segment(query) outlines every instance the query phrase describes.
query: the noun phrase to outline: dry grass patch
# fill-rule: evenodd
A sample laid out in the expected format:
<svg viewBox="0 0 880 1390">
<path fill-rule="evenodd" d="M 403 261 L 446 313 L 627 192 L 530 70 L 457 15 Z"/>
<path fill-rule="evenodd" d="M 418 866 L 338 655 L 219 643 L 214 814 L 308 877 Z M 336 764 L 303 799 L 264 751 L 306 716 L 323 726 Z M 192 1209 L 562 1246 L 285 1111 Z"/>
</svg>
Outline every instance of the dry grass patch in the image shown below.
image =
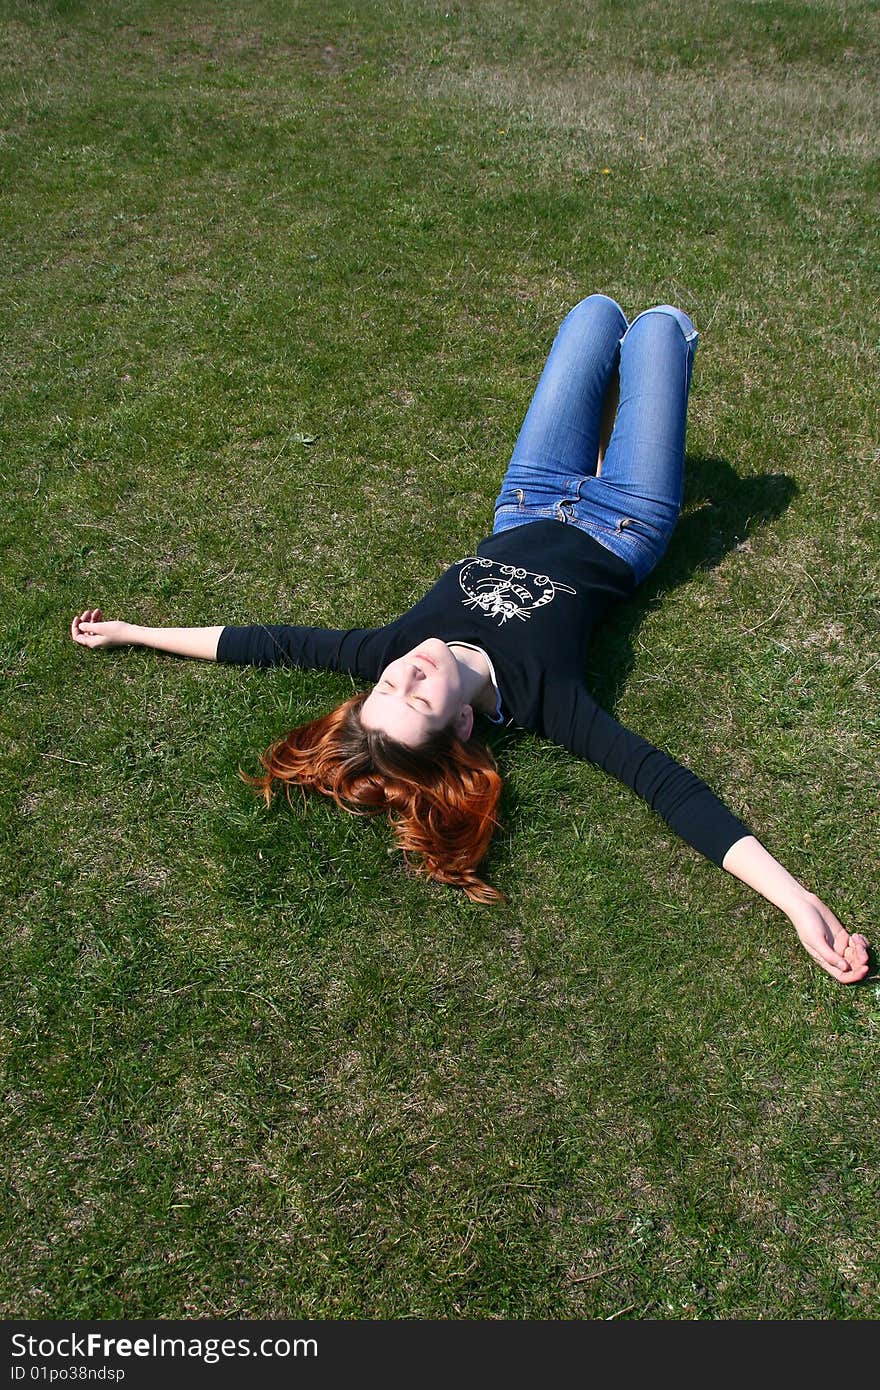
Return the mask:
<svg viewBox="0 0 880 1390">
<path fill-rule="evenodd" d="M 588 67 L 577 73 L 536 72 L 530 67 L 473 65 L 464 72 L 426 68 L 407 80 L 409 91 L 427 91 L 431 98 L 468 105 L 492 118 L 484 137 L 503 162 L 503 137 L 534 144 L 535 156 L 556 165 L 563 138 L 563 167 L 599 174 L 612 159 L 626 162 L 628 173 L 677 168 L 683 156 L 701 158 L 721 172 L 728 168 L 741 175 L 744 161 L 753 160 L 756 177 L 784 165 L 800 171 L 805 157 L 813 169 L 819 161 L 848 159 L 867 166 L 877 156 L 880 109 L 875 83 L 863 75 L 851 76 L 836 71 L 761 73 L 748 66 L 712 73 L 650 73 Z"/>
</svg>

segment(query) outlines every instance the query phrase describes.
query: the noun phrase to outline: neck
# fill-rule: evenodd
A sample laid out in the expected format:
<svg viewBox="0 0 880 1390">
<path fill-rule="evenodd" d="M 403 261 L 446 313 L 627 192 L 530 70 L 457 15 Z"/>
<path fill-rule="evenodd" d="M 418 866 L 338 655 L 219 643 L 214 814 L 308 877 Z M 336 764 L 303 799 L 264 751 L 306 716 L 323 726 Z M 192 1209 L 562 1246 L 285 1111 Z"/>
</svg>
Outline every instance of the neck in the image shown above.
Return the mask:
<svg viewBox="0 0 880 1390">
<path fill-rule="evenodd" d="M 464 698 L 477 711 L 495 714 L 497 698 L 488 663 L 483 653 L 454 643 L 447 643 L 458 664 L 461 673 Z"/>
</svg>

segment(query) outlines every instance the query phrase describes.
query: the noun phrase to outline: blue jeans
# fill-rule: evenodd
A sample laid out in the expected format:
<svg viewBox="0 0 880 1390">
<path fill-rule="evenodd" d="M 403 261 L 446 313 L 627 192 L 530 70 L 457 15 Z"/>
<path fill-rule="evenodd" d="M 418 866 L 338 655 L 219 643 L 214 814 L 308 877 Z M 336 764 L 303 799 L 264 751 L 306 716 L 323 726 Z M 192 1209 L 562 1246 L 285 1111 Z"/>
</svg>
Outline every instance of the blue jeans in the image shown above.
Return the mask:
<svg viewBox="0 0 880 1390">
<path fill-rule="evenodd" d="M 578 526 L 630 565 L 640 582 L 664 555 L 682 504 L 687 403 L 698 335 L 688 315 L 667 304 L 644 311 L 630 325 L 619 306 L 607 296 L 596 293 L 581 301 L 566 316 L 556 337 L 521 430 L 495 506 L 494 533 L 538 519 L 551 518 Z M 596 473 L 603 405 L 615 368 L 619 368 L 620 402 L 599 477 Z"/>
</svg>

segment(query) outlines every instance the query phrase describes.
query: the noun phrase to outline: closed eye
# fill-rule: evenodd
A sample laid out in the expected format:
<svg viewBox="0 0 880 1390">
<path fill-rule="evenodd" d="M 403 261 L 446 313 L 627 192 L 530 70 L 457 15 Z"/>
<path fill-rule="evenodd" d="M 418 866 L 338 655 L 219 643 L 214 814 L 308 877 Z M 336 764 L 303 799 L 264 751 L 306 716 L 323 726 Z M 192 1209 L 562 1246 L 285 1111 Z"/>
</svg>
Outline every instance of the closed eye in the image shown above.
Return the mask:
<svg viewBox="0 0 880 1390">
<path fill-rule="evenodd" d="M 377 686 L 377 690 L 381 693 L 393 693 L 397 688 L 393 681 L 386 678 Z M 424 707 L 425 711 L 430 711 L 432 707 L 428 700 L 418 695 L 411 695 L 408 702 L 413 705 L 417 703 Z"/>
</svg>

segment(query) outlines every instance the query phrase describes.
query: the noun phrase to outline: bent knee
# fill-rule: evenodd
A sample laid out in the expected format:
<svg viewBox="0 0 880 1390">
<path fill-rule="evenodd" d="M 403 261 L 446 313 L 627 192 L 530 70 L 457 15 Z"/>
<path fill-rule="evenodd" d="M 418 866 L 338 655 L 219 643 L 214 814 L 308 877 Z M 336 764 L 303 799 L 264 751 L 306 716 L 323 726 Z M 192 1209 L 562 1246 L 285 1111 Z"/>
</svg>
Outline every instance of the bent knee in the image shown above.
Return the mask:
<svg viewBox="0 0 880 1390">
<path fill-rule="evenodd" d="M 613 321 L 615 327 L 619 326 L 621 336 L 626 329 L 627 321 L 621 308 L 613 298 L 602 293 L 593 293 L 579 301 L 570 309 L 565 318 L 565 323 L 581 320 Z"/>
<path fill-rule="evenodd" d="M 661 325 L 671 320 L 676 323 L 687 343 L 697 343 L 698 333 L 693 322 L 685 312 L 675 306 L 667 304 L 659 304 L 640 313 L 629 327 L 626 333 L 631 333 L 636 326 L 649 320 L 654 325 Z"/>
</svg>

